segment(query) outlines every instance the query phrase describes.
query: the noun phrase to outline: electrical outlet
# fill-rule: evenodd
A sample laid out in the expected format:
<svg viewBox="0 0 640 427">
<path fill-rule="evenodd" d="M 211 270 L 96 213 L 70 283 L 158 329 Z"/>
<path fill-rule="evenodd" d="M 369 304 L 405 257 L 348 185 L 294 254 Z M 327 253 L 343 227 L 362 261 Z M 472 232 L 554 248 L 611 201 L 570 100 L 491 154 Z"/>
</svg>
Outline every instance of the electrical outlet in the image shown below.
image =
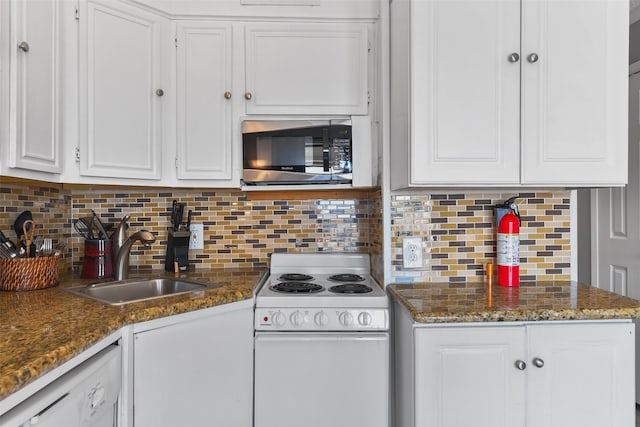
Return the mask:
<svg viewBox="0 0 640 427">
<path fill-rule="evenodd" d="M 422 238 L 417 237 L 404 237 L 403 240 L 403 268 L 418 268 L 423 266 Z"/>
<path fill-rule="evenodd" d="M 189 249 L 204 249 L 204 232 L 202 223 L 198 224 L 193 224 L 193 222 L 190 226 L 190 230 L 191 234 L 190 239 Z"/>
</svg>

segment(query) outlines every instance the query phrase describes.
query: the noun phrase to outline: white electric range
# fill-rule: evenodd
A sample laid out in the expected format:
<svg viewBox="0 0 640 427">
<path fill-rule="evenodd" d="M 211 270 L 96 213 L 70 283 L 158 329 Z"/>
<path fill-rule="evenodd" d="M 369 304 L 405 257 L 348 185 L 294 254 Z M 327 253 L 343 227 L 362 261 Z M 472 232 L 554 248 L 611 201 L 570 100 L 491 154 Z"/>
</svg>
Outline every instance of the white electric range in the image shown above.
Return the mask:
<svg viewBox="0 0 640 427">
<path fill-rule="evenodd" d="M 256 294 L 255 324 L 255 398 L 254 427 L 324 427 L 328 426 L 371 427 L 388 427 L 389 412 L 389 303 L 385 292 L 370 275 L 370 260 L 368 254 L 315 253 L 311 254 L 272 254 L 270 275 Z"/>
</svg>

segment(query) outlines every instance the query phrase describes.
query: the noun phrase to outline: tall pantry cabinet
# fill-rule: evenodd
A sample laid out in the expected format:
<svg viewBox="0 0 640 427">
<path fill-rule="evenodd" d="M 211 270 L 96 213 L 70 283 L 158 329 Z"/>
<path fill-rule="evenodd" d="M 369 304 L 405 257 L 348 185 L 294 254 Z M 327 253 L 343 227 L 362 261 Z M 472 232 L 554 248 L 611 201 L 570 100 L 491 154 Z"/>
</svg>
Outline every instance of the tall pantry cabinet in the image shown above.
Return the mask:
<svg viewBox="0 0 640 427">
<path fill-rule="evenodd" d="M 462 1 L 432 0 L 394 0 L 391 4 L 391 176 L 393 188 L 447 185 L 516 185 L 557 186 L 621 185 L 626 184 L 628 35 L 628 2 L 624 0 L 563 1 L 527 0 Z"/>
</svg>

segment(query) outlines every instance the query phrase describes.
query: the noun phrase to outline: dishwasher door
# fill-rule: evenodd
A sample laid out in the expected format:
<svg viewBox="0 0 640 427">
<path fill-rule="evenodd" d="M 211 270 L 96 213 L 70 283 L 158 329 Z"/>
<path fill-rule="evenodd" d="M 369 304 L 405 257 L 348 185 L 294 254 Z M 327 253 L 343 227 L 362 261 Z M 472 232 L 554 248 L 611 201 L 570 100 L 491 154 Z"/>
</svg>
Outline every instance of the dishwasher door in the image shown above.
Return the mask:
<svg viewBox="0 0 640 427">
<path fill-rule="evenodd" d="M 112 345 L 78 366 L 0 417 L 0 426 L 7 427 L 26 427 L 30 426 L 47 427 L 117 427 L 117 403 L 121 388 L 121 350 L 119 346 Z"/>
<path fill-rule="evenodd" d="M 389 414 L 389 333 L 325 333 L 319 332 L 307 333 L 266 333 L 255 333 L 255 412 L 254 427 L 387 427 Z"/>
</svg>

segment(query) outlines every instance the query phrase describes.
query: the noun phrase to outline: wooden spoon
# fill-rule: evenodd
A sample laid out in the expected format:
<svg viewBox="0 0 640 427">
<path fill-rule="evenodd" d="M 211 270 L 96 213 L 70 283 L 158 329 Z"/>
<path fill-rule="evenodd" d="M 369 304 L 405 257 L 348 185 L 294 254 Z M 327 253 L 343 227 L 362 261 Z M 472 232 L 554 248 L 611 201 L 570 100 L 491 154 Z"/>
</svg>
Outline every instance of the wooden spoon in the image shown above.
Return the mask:
<svg viewBox="0 0 640 427">
<path fill-rule="evenodd" d="M 25 220 L 23 224 L 23 233 L 25 240 L 26 257 L 35 257 L 35 243 L 33 243 L 33 238 L 35 231 L 35 224 L 33 220 Z"/>
</svg>

